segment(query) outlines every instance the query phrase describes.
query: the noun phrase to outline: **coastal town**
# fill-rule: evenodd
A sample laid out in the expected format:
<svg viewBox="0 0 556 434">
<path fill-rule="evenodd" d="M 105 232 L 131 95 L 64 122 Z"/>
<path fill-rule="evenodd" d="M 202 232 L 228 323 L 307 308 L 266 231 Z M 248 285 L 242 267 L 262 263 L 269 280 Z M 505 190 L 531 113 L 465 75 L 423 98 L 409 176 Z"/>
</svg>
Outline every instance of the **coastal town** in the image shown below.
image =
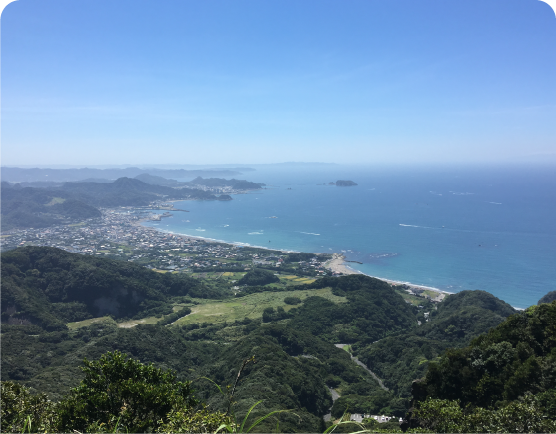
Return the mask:
<svg viewBox="0 0 556 434">
<path fill-rule="evenodd" d="M 172 215 L 170 211 L 185 211 L 172 208 L 171 204 L 155 203 L 148 209 L 123 207 L 114 209 L 103 209 L 101 218 L 88 220 L 67 225 L 56 225 L 46 228 L 15 229 L 2 233 L 2 251 L 24 246 L 44 246 L 60 248 L 69 252 L 106 257 L 134 262 L 157 271 L 185 273 L 234 270 L 243 271 L 252 266 L 272 267 L 278 270 L 288 268 L 284 262 L 287 252 L 283 252 L 238 245 L 208 241 L 197 237 L 184 236 L 163 232 L 151 227 L 143 226 L 141 222 L 158 220 Z M 322 260 L 330 258 L 314 255 L 306 261 L 299 261 L 296 265 L 296 272 L 308 276 L 340 275 L 342 273 L 326 270 Z M 162 214 L 153 212 L 165 210 Z"/>
</svg>

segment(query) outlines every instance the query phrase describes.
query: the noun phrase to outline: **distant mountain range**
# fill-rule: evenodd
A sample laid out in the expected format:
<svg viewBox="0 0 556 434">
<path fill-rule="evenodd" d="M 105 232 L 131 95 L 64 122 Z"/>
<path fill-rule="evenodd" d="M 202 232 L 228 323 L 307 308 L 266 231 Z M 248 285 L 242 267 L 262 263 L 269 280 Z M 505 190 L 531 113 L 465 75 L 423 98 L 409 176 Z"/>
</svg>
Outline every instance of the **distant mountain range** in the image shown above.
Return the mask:
<svg viewBox="0 0 556 434">
<path fill-rule="evenodd" d="M 106 169 L 90 168 L 53 169 L 47 168 L 32 168 L 2 167 L 1 174 L 1 180 L 14 183 L 29 182 L 63 182 L 82 181 L 88 179 L 93 179 L 114 180 L 124 177 L 132 178 L 146 173 L 150 175 L 174 179 L 193 178 L 198 176 L 223 177 L 231 177 L 239 175 L 246 171 L 250 171 L 255 170 L 250 168 L 222 168 L 190 169 L 173 169 L 147 168 L 130 167 L 128 168 L 110 168 Z"/>
<path fill-rule="evenodd" d="M 87 182 L 39 183 L 40 188 L 2 182 L 1 197 L 2 230 L 32 227 L 46 227 L 59 223 L 66 223 L 71 220 L 101 217 L 101 212 L 96 208 L 105 207 L 130 206 L 148 206 L 152 201 L 189 199 L 204 200 L 232 200 L 229 195 L 216 196 L 209 191 L 192 187 L 192 185 L 146 174 L 139 175 L 148 182 L 144 182 L 138 179 L 124 177 L 112 182 L 98 179 Z M 263 185 L 246 181 L 211 178 L 207 180 L 198 177 L 194 183 L 215 186 L 228 186 L 239 189 L 256 189 Z M 179 186 L 175 189 L 169 185 Z"/>
</svg>

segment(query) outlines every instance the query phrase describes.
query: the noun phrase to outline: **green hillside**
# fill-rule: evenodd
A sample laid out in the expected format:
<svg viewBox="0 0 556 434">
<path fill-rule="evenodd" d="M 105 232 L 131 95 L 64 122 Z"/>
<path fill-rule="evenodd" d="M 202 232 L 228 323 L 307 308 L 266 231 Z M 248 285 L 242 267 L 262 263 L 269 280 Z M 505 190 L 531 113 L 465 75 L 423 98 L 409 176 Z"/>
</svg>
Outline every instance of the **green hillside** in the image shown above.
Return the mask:
<svg viewBox="0 0 556 434">
<path fill-rule="evenodd" d="M 411 392 L 411 383 L 414 379 L 422 377 L 426 371 L 429 361 L 436 360 L 447 348 L 461 347 L 469 343 L 471 339 L 487 331 L 516 312 L 511 306 L 488 293 L 483 291 L 462 291 L 447 298 L 444 302 L 439 304 L 437 310 L 432 310 L 429 321 L 407 332 L 403 332 L 386 338 L 367 346 L 356 346 L 355 348 L 361 360 L 383 379 L 387 386 L 404 397 L 409 397 Z"/>
<path fill-rule="evenodd" d="M 222 386 L 234 384 L 241 363 L 254 356 L 255 362 L 247 364 L 236 387 L 233 409 L 241 416 L 255 403 L 262 400 L 250 416 L 255 419 L 273 411 L 292 410 L 280 414 L 280 429 L 289 432 L 322 432 L 330 422 L 341 417 L 344 412 L 404 416 L 410 407 L 412 383 L 414 403 L 426 405 L 428 397 L 490 408 L 518 401 L 526 391 L 536 395 L 548 409 L 553 403 L 555 304 L 542 304 L 518 315 L 509 305 L 483 291 L 465 291 L 448 297 L 440 304 L 425 303 L 428 313 L 405 301 L 400 290 L 380 280 L 361 275 L 321 278 L 301 286 L 265 287 L 266 291 L 234 295 L 232 280 L 197 279 L 173 273 L 157 273 L 133 263 L 69 253 L 55 248 L 24 247 L 2 254 L 2 381 L 15 381 L 30 388 L 31 393 L 45 392 L 55 403 L 61 400 L 85 377 L 79 368 L 83 359 L 98 360 L 108 352 L 120 351 L 134 359 L 176 372 L 176 381 L 191 381 L 197 398 L 209 405 L 210 411 L 225 412 L 229 402 L 207 378 Z M 258 433 L 277 429 L 274 416 L 257 426 Z M 409 417 L 415 427 L 422 422 L 413 410 Z M 423 376 L 421 384 L 412 381 Z"/>
<path fill-rule="evenodd" d="M 173 309 L 172 298 L 187 295 L 202 298 L 223 298 L 224 291 L 207 286 L 204 282 L 182 275 L 155 272 L 136 264 L 85 255 L 72 254 L 59 249 L 46 247 L 25 247 L 1 254 L 2 279 L 2 321 L 11 324 L 36 324 L 48 330 L 62 330 L 66 328 L 65 323 L 79 321 L 108 314 L 117 319 L 138 318 L 172 313 Z"/>
</svg>

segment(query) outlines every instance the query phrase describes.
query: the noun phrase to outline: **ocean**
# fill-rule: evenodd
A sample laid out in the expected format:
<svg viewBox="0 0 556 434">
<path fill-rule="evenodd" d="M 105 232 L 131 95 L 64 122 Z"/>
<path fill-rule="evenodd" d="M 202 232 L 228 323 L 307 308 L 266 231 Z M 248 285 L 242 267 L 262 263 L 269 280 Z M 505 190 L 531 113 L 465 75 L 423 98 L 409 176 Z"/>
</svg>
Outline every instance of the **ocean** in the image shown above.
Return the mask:
<svg viewBox="0 0 556 434">
<path fill-rule="evenodd" d="M 191 212 L 174 212 L 172 217 L 144 224 L 163 231 L 273 249 L 309 252 L 345 253 L 347 260 L 362 262 L 349 265 L 368 275 L 456 292 L 463 290 L 485 290 L 516 307 L 524 308 L 536 303 L 546 293 L 556 288 L 556 169 L 548 166 L 404 167 L 376 167 L 328 165 L 284 165 L 280 166 L 254 166 L 258 169 L 237 178 L 267 183 L 266 189 L 233 196 L 233 201 L 180 201 L 175 206 Z M 340 187 L 328 184 L 339 180 L 353 180 L 358 186 Z"/>
</svg>

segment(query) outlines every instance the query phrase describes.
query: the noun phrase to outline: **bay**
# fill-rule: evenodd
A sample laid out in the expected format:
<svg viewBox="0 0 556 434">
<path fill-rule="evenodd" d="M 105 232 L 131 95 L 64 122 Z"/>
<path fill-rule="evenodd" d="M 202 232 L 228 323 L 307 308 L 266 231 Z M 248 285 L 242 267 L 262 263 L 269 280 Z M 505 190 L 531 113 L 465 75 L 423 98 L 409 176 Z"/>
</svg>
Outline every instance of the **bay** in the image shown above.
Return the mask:
<svg viewBox="0 0 556 434">
<path fill-rule="evenodd" d="M 486 290 L 514 306 L 523 308 L 536 303 L 544 294 L 556 288 L 556 171 L 550 166 L 402 167 L 285 165 L 281 166 L 261 166 L 244 176 L 250 181 L 267 183 L 266 189 L 234 196 L 233 201 L 185 201 L 176 203 L 175 207 L 187 209 L 189 213 L 175 212 L 173 216 L 147 225 L 169 232 L 274 249 L 310 252 L 344 253 L 347 259 L 363 263 L 350 265 L 368 275 L 433 287 L 452 292 L 468 289 Z M 338 180 L 353 180 L 358 186 L 340 187 L 328 184 Z"/>
</svg>

